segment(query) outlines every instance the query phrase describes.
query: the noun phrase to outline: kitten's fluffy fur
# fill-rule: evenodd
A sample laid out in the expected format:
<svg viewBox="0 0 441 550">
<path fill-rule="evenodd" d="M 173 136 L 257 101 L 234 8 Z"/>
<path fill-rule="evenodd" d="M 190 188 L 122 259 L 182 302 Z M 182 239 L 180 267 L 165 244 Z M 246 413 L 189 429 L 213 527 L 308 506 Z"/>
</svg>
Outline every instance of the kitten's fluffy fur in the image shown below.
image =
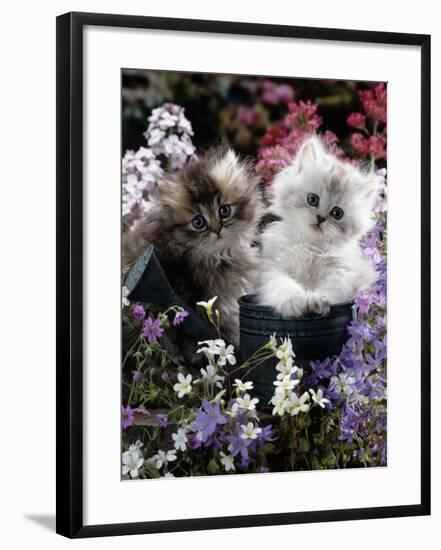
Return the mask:
<svg viewBox="0 0 441 550">
<path fill-rule="evenodd" d="M 326 313 L 331 305 L 352 301 L 360 291 L 371 286 L 376 278 L 374 264 L 362 255 L 359 240 L 375 223 L 373 211 L 378 192 L 378 178 L 372 173 L 368 173 L 355 166 L 341 161 L 329 152 L 317 136 L 312 136 L 305 141 L 291 164 L 279 173 L 274 179 L 272 212 L 282 218 L 280 222 L 273 223 L 262 236 L 262 248 L 263 262 L 258 291 L 260 303 L 271 306 L 284 316 L 301 316 L 307 312 Z M 338 221 L 330 213 L 336 206 L 343 210 L 343 216 Z M 308 196 L 312 194 L 319 198 L 317 206 L 308 204 Z"/>
<path fill-rule="evenodd" d="M 221 331 L 224 338 L 238 345 L 238 298 L 245 293 L 246 287 L 256 283 L 257 263 L 257 253 L 253 243 L 257 235 L 257 226 L 262 213 L 262 203 L 258 180 L 251 166 L 239 159 L 232 150 L 222 148 L 212 150 L 177 173 L 169 175 L 157 186 L 154 206 L 134 230 L 125 235 L 123 242 L 123 255 L 126 263 L 134 260 L 149 243 L 153 243 L 160 261 L 173 287 L 181 297 L 196 309 L 196 302 L 218 296 L 216 304 L 221 314 Z M 196 229 L 192 222 L 195 216 L 203 216 L 205 223 L 203 229 Z M 224 219 L 220 214 L 220 206 L 230 206 L 231 214 Z"/>
</svg>

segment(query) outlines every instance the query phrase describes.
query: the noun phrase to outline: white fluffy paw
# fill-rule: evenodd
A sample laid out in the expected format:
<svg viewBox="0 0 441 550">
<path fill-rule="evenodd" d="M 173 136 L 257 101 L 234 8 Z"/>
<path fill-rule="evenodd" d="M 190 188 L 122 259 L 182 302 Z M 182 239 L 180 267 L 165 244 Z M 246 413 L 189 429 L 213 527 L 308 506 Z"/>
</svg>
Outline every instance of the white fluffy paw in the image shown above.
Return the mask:
<svg viewBox="0 0 441 550">
<path fill-rule="evenodd" d="M 308 292 L 306 298 L 306 309 L 308 312 L 317 313 L 323 315 L 328 314 L 330 309 L 330 305 L 328 301 L 325 296 L 319 293 L 315 292 Z"/>
</svg>

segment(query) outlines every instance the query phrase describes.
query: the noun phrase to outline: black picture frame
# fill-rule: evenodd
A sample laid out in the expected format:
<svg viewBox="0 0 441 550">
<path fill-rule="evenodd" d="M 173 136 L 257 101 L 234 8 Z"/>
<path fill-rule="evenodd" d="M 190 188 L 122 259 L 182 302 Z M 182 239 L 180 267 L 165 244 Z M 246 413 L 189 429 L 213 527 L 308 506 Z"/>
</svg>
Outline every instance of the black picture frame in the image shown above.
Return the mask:
<svg viewBox="0 0 441 550">
<path fill-rule="evenodd" d="M 71 538 L 244 527 L 426 515 L 430 514 L 430 35 L 303 27 L 216 21 L 89 13 L 68 13 L 57 17 L 56 92 L 57 138 L 56 161 L 57 194 L 56 207 L 57 253 L 56 274 L 57 323 L 56 332 L 57 353 L 56 446 L 56 532 Z M 421 50 L 421 192 L 424 196 L 421 206 L 421 478 L 420 502 L 410 505 L 255 515 L 96 525 L 83 525 L 83 240 L 85 236 L 83 232 L 83 30 L 86 25 L 260 36 L 419 46 Z"/>
</svg>

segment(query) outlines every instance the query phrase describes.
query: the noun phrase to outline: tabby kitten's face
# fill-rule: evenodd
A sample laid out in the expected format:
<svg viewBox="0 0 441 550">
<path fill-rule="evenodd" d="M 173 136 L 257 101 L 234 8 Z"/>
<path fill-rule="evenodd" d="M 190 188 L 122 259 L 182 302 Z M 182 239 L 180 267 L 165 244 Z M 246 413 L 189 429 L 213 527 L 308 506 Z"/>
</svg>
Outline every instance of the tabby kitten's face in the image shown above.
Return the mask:
<svg viewBox="0 0 441 550">
<path fill-rule="evenodd" d="M 258 179 L 247 164 L 239 160 L 232 150 L 221 151 L 215 149 L 159 184 L 157 191 L 157 197 L 161 223 L 160 231 L 162 239 L 167 239 L 176 252 L 191 253 L 193 257 L 202 259 L 215 256 L 220 258 L 234 254 L 234 248 L 245 239 L 253 240 L 261 213 L 262 204 L 258 184 Z"/>
</svg>

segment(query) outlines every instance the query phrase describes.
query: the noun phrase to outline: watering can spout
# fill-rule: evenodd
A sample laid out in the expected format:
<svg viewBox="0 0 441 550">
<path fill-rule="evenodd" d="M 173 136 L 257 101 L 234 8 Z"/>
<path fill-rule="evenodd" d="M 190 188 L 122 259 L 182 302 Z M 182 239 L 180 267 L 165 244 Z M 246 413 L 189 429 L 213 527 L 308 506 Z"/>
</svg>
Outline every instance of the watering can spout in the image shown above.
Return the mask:
<svg viewBox="0 0 441 550">
<path fill-rule="evenodd" d="M 215 337 L 214 331 L 210 325 L 197 315 L 193 308 L 182 299 L 175 291 L 172 287 L 154 251 L 153 245 L 149 245 L 138 259 L 130 271 L 126 280 L 125 285 L 129 292 L 128 296 L 130 300 L 157 305 L 166 308 L 173 306 L 179 306 L 186 310 L 189 314 L 182 326 L 182 330 L 197 340 L 202 340 L 211 339 Z"/>
</svg>

